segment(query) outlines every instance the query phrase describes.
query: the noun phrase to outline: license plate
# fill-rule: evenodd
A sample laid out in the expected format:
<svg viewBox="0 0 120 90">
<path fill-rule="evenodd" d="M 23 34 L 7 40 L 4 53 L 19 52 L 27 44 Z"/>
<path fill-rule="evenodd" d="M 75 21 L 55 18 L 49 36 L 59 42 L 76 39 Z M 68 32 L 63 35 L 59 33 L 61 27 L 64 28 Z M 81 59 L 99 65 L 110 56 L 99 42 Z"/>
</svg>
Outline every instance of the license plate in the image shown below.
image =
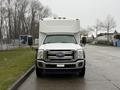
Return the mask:
<svg viewBox="0 0 120 90">
<path fill-rule="evenodd" d="M 64 64 L 57 64 L 57 67 L 64 67 Z"/>
</svg>

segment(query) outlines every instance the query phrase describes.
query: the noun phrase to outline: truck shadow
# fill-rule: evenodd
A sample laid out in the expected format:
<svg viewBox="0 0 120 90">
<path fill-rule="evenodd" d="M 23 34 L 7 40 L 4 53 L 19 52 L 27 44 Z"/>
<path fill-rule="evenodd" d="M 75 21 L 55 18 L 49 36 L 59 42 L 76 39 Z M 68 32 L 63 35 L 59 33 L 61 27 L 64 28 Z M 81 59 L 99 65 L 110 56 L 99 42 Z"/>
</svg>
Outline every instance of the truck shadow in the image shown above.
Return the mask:
<svg viewBox="0 0 120 90">
<path fill-rule="evenodd" d="M 79 79 L 84 80 L 84 78 L 82 77 L 80 77 L 76 74 L 46 74 L 41 78 L 44 79 L 53 79 L 51 80 L 56 79 L 60 80 L 59 79 L 61 80 L 62 79 Z M 40 79 L 40 78 L 39 77 L 39 79 Z"/>
<path fill-rule="evenodd" d="M 43 77 L 41 78 L 36 78 L 36 86 L 36 90 L 40 90 L 37 88 L 38 87 L 42 88 L 40 89 L 43 90 L 41 89 L 50 90 L 48 89 L 53 90 L 58 90 L 56 89 L 63 90 L 72 90 L 76 89 L 77 90 L 77 89 L 84 90 L 86 86 L 85 80 L 86 81 L 85 79 L 78 76 L 74 74 L 48 74 Z"/>
</svg>

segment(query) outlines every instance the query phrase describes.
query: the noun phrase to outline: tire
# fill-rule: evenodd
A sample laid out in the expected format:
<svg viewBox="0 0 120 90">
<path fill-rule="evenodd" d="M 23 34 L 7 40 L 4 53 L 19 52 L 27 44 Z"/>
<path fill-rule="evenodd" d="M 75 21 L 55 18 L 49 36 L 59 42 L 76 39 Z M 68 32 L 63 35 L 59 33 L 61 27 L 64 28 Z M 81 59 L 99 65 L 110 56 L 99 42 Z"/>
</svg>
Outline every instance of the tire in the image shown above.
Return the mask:
<svg viewBox="0 0 120 90">
<path fill-rule="evenodd" d="M 78 74 L 80 78 L 81 77 L 84 78 L 85 74 L 85 67 L 83 67 Z"/>
<path fill-rule="evenodd" d="M 37 66 L 36 68 L 36 76 L 38 77 L 42 77 L 43 75 L 43 70 L 38 68 Z"/>
</svg>

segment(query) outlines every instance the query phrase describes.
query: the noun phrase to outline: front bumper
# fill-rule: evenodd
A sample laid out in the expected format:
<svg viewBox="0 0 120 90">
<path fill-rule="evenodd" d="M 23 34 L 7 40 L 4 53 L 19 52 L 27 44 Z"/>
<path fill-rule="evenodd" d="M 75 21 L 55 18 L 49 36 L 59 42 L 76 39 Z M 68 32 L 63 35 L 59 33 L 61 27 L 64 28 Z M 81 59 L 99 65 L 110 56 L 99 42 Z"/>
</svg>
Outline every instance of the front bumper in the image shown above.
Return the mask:
<svg viewBox="0 0 120 90">
<path fill-rule="evenodd" d="M 75 62 L 72 62 L 68 63 L 70 62 L 66 63 L 56 63 L 46 62 L 41 60 L 37 60 L 36 62 L 36 66 L 37 68 L 47 70 L 45 69 L 50 70 L 48 69 L 53 70 L 59 69 L 57 70 L 64 70 L 62 69 L 66 70 L 64 69 L 69 70 L 72 69 L 70 70 L 80 69 L 84 67 L 85 67 L 85 60 L 79 60 Z"/>
</svg>

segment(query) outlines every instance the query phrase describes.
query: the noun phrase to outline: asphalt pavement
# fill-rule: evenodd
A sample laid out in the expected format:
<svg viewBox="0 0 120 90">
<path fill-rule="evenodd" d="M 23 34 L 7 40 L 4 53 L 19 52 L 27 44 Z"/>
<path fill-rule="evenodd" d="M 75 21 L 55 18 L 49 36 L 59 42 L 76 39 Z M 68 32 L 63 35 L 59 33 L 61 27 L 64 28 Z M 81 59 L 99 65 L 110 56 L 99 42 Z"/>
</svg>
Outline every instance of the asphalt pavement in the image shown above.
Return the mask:
<svg viewBox="0 0 120 90">
<path fill-rule="evenodd" d="M 85 47 L 86 55 L 87 64 L 86 67 L 86 74 L 84 78 L 84 79 L 79 77 L 76 75 L 46 75 L 45 77 L 41 78 L 37 78 L 35 72 L 35 71 L 31 74 L 29 78 L 17 89 L 20 90 L 120 90 L 120 47 L 114 47 L 98 46 L 88 45 Z"/>
</svg>

